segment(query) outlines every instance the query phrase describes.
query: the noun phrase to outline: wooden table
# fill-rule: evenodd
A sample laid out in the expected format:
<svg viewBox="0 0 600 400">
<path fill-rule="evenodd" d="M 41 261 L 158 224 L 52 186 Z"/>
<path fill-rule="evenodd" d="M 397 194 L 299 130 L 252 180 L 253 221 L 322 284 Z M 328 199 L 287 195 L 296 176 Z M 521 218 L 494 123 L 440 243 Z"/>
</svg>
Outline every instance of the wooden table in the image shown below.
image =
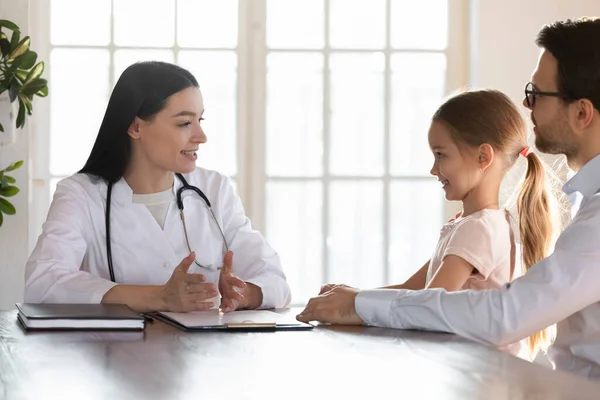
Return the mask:
<svg viewBox="0 0 600 400">
<path fill-rule="evenodd" d="M 358 327 L 318 327 L 311 331 L 256 333 L 185 333 L 158 321 L 148 325 L 144 332 L 47 332 L 25 333 L 16 320 L 16 311 L 0 312 L 0 399 L 288 399 L 328 398 L 333 399 L 384 398 L 397 399 L 600 399 L 600 384 L 520 360 L 497 350 L 476 344 L 452 335 Z"/>
</svg>

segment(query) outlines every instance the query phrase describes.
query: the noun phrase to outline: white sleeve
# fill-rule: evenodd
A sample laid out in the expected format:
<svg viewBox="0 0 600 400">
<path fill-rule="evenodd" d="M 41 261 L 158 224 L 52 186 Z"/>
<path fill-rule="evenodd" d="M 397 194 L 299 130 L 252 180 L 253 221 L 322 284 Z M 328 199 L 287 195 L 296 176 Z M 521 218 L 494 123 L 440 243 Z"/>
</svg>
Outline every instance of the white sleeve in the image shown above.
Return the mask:
<svg viewBox="0 0 600 400">
<path fill-rule="evenodd" d="M 357 297 L 355 303 L 357 312 L 366 324 L 383 327 L 428 330 L 453 333 L 482 343 L 500 346 L 515 342 L 567 317 L 600 300 L 598 285 L 600 281 L 600 248 L 597 244 L 597 228 L 581 224 L 577 229 L 572 225 L 565 230 L 557 242 L 554 253 L 534 266 L 522 277 L 505 286 L 502 290 L 472 291 L 468 290 L 449 293 L 441 289 L 434 289 L 418 291 L 398 290 L 363 290 Z"/>
<path fill-rule="evenodd" d="M 79 270 L 87 250 L 87 244 L 84 225 L 91 224 L 87 210 L 86 201 L 83 188 L 76 182 L 71 179 L 66 179 L 58 183 L 42 232 L 33 251 L 26 264 L 25 277 L 25 301 L 32 303 L 100 303 L 104 294 L 117 284 L 110 281 Z"/>
<path fill-rule="evenodd" d="M 279 256 L 260 233 L 252 228 L 250 220 L 246 216 L 242 203 L 239 197 L 234 191 L 228 179 L 222 184 L 221 214 L 223 221 L 223 228 L 231 250 L 234 254 L 233 265 L 235 274 L 245 281 L 256 285 L 262 289 L 263 301 L 261 308 L 279 308 L 287 306 L 291 301 L 290 289 L 282 269 Z"/>
</svg>

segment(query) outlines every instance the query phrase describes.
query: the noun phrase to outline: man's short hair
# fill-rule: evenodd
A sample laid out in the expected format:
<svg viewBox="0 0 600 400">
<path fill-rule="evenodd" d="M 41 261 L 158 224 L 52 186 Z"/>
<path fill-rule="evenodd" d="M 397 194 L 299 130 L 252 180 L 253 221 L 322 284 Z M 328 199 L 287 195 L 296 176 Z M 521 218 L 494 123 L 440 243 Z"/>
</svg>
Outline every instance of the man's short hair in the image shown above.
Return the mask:
<svg viewBox="0 0 600 400">
<path fill-rule="evenodd" d="M 567 99 L 575 100 L 584 98 L 590 100 L 596 109 L 600 111 L 600 17 L 584 17 L 579 19 L 559 21 L 544 26 L 539 32 L 536 39 L 536 44 L 551 53 L 558 63 L 558 91 L 565 95 Z"/>
</svg>

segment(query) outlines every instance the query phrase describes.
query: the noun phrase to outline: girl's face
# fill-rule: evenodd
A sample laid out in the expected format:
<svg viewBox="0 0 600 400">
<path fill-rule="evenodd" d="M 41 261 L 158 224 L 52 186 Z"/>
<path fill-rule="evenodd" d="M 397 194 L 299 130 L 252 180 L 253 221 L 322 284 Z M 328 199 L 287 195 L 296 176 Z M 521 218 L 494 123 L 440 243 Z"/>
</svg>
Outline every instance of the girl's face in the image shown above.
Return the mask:
<svg viewBox="0 0 600 400">
<path fill-rule="evenodd" d="M 200 90 L 195 87 L 190 87 L 172 95 L 168 100 L 165 108 L 159 112 L 149 122 L 137 118 L 129 132 L 131 137 L 137 140 L 141 155 L 145 160 L 145 165 L 163 170 L 182 173 L 188 173 L 194 170 L 197 157 L 197 152 L 199 145 L 206 142 L 207 138 L 201 126 L 201 122 L 204 111 L 203 99 Z"/>
<path fill-rule="evenodd" d="M 469 148 L 465 145 L 461 145 L 461 152 L 452 139 L 447 127 L 442 123 L 437 121 L 433 121 L 428 134 L 429 145 L 434 157 L 434 163 L 430 173 L 438 178 L 442 185 L 445 192 L 445 198 L 450 201 L 462 201 L 479 183 L 481 179 L 482 173 L 477 150 Z"/>
</svg>

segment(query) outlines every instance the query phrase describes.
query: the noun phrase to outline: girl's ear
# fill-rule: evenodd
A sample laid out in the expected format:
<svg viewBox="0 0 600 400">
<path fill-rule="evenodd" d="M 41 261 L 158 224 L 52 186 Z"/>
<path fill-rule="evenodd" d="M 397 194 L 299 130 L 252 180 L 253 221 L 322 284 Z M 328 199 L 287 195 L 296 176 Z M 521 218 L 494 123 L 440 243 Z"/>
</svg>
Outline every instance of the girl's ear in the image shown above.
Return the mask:
<svg viewBox="0 0 600 400">
<path fill-rule="evenodd" d="M 128 135 L 133 139 L 138 139 L 141 137 L 140 126 L 140 119 L 136 116 L 133 122 L 132 122 L 127 131 Z"/>
<path fill-rule="evenodd" d="M 492 163 L 494 158 L 494 150 L 492 146 L 488 143 L 484 143 L 479 146 L 478 159 L 479 165 L 481 171 L 485 171 Z"/>
</svg>

